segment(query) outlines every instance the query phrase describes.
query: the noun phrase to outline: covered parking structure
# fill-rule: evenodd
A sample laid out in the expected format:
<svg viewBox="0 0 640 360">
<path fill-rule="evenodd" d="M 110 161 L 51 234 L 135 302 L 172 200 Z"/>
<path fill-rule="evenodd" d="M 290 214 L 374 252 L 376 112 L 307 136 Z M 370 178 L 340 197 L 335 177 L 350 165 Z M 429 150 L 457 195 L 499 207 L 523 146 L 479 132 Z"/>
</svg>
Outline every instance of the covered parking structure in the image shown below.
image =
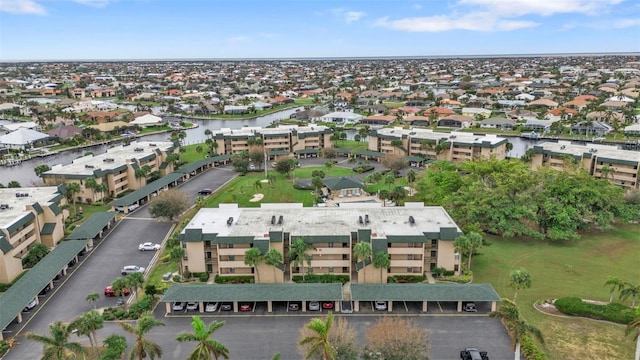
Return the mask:
<svg viewBox="0 0 640 360">
<path fill-rule="evenodd" d="M 491 311 L 496 311 L 496 303 L 502 299 L 490 284 L 423 284 L 351 284 L 351 296 L 354 303 L 354 311 L 360 311 L 360 302 L 388 301 L 388 311 L 393 311 L 393 301 L 405 302 L 408 301 L 421 303 L 422 307 L 421 312 L 428 312 L 427 302 L 452 302 L 457 303 L 457 312 L 461 312 L 463 302 L 489 302 Z"/>
<path fill-rule="evenodd" d="M 238 312 L 238 302 L 265 302 L 269 313 L 273 312 L 273 302 L 301 302 L 301 311 L 306 312 L 307 301 L 332 301 L 336 312 L 340 311 L 339 307 L 342 299 L 342 285 L 338 283 L 303 283 L 301 284 L 219 284 L 211 285 L 207 284 L 189 285 L 176 284 L 170 287 L 160 301 L 165 303 L 167 314 L 171 312 L 171 302 L 198 302 L 200 312 L 204 311 L 205 302 L 233 303 L 233 312 Z"/>
<path fill-rule="evenodd" d="M 148 201 L 152 197 L 156 195 L 162 190 L 167 190 L 176 186 L 187 180 L 191 176 L 204 171 L 209 168 L 217 166 L 221 164 L 225 164 L 231 160 L 231 155 L 220 155 L 211 157 L 188 164 L 179 169 L 136 190 L 122 197 L 111 202 L 112 210 L 116 210 L 117 208 L 121 208 L 122 212 L 127 213 Z"/>
<path fill-rule="evenodd" d="M 115 219 L 116 213 L 112 211 L 108 212 L 103 212 L 95 213 L 80 226 L 75 229 L 65 240 L 87 240 L 89 249 L 93 247 L 95 242 L 102 238 L 111 228 L 116 223 Z"/>
<path fill-rule="evenodd" d="M 0 298 L 0 327 L 3 331 L 16 319 L 18 323 L 22 322 L 22 311 L 31 300 L 35 299 L 38 304 L 38 295 L 45 287 L 53 288 L 53 280 L 59 274 L 66 275 L 67 265 L 74 260 L 76 261 L 79 254 L 87 250 L 87 245 L 89 240 L 66 240 L 61 242 L 48 254 L 8 289 Z M 3 340 L 3 335 L 0 331 L 0 340 Z"/>
<path fill-rule="evenodd" d="M 294 151 L 296 158 L 301 159 L 305 158 L 318 157 L 320 152 L 320 149 L 300 149 Z"/>
<path fill-rule="evenodd" d="M 368 161 L 369 160 L 373 160 L 378 161 L 385 156 L 385 153 L 369 150 L 357 150 L 353 152 L 353 154 L 356 158 L 363 158 Z"/>
</svg>

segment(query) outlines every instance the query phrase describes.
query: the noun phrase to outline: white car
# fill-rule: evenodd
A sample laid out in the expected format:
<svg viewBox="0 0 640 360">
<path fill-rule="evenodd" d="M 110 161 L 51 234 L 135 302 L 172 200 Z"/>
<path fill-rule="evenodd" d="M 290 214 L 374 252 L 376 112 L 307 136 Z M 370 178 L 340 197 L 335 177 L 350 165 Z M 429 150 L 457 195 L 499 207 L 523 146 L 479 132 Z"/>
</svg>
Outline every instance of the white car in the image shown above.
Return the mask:
<svg viewBox="0 0 640 360">
<path fill-rule="evenodd" d="M 383 311 L 387 310 L 387 305 L 386 301 L 375 301 L 375 309 L 379 311 Z"/>
<path fill-rule="evenodd" d="M 138 248 L 141 251 L 155 251 L 160 249 L 161 247 L 161 245 L 159 244 L 155 244 L 151 242 L 147 242 L 139 245 Z"/>
<path fill-rule="evenodd" d="M 308 305 L 308 310 L 311 311 L 319 311 L 320 309 L 320 303 L 317 301 L 310 301 Z"/>
<path fill-rule="evenodd" d="M 144 267 L 140 267 L 135 265 L 130 265 L 123 267 L 121 270 L 121 274 L 123 275 L 127 275 L 131 273 L 139 272 L 140 273 L 144 273 L 145 269 Z"/>
<path fill-rule="evenodd" d="M 197 302 L 188 302 L 186 306 L 186 310 L 189 311 L 193 311 L 198 310 L 199 305 L 198 304 Z"/>
<path fill-rule="evenodd" d="M 218 303 L 216 302 L 211 302 L 207 303 L 205 308 L 205 312 L 216 312 L 218 308 Z"/>
</svg>

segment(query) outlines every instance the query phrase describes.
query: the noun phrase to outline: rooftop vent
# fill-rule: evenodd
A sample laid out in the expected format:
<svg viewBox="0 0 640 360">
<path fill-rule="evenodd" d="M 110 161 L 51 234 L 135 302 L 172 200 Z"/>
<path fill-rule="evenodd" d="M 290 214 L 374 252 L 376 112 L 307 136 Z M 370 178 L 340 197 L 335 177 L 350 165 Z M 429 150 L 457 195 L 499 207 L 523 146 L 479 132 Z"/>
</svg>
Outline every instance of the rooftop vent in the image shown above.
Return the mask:
<svg viewBox="0 0 640 360">
<path fill-rule="evenodd" d="M 271 219 L 271 223 L 273 226 L 276 222 L 276 217 L 274 214 Z"/>
<path fill-rule="evenodd" d="M 151 147 L 153 147 L 158 146 L 154 143 L 149 143 L 150 148 Z"/>
<path fill-rule="evenodd" d="M 89 164 L 85 165 L 85 168 L 92 169 L 95 167 L 92 165 L 87 165 Z"/>
<path fill-rule="evenodd" d="M 282 225 L 284 220 L 283 216 L 281 214 L 278 219 L 278 225 Z"/>
<path fill-rule="evenodd" d="M 9 209 L 9 205 L 7 204 L 0 204 L 0 210 L 4 210 Z"/>
<path fill-rule="evenodd" d="M 136 148 L 133 150 L 136 152 L 142 152 L 145 150 L 142 148 L 138 148 L 140 147 Z"/>
<path fill-rule="evenodd" d="M 106 158 L 102 160 L 104 161 L 103 162 L 109 163 L 113 163 L 115 160 L 112 158 Z"/>
<path fill-rule="evenodd" d="M 370 223 L 369 216 L 368 214 L 365 214 L 365 216 L 364 220 L 365 224 L 369 224 Z"/>
<path fill-rule="evenodd" d="M 234 219 L 233 217 L 229 217 L 227 221 L 227 225 L 230 226 L 233 224 Z"/>
<path fill-rule="evenodd" d="M 23 197 L 27 197 L 30 195 L 27 193 L 17 193 L 14 195 L 18 198 Z"/>
<path fill-rule="evenodd" d="M 360 215 L 358 219 L 359 224 L 364 224 L 363 217 Z"/>
<path fill-rule="evenodd" d="M 409 216 L 409 222 L 412 226 L 413 225 L 415 224 L 415 220 L 413 216 Z"/>
<path fill-rule="evenodd" d="M 562 150 L 563 150 L 567 147 L 564 145 L 563 145 L 559 148 Z"/>
</svg>

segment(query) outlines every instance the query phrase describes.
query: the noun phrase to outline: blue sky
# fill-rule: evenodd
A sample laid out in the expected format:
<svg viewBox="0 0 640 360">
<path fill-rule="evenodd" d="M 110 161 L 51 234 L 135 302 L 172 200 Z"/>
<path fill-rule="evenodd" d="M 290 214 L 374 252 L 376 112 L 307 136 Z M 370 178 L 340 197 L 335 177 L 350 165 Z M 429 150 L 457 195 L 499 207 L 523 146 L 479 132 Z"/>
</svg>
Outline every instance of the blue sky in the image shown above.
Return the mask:
<svg viewBox="0 0 640 360">
<path fill-rule="evenodd" d="M 64 60 L 137 59 L 344 57 L 474 55 L 559 53 L 640 52 L 640 1 L 634 0 L 306 0 L 0 0 L 0 61 L 25 60 Z"/>
</svg>

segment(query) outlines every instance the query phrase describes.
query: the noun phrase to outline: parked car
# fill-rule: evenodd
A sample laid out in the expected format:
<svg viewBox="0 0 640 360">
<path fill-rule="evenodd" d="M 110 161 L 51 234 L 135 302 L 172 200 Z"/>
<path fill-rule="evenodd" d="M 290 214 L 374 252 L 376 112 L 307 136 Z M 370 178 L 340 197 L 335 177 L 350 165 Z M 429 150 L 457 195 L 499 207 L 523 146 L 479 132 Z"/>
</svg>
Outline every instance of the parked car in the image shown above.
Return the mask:
<svg viewBox="0 0 640 360">
<path fill-rule="evenodd" d="M 244 303 L 240 305 L 240 311 L 245 312 L 247 312 L 251 310 L 251 305 L 247 303 Z"/>
<path fill-rule="evenodd" d="M 36 299 L 34 298 L 29 302 L 23 310 L 25 312 L 29 311 L 35 308 L 37 305 Z"/>
<path fill-rule="evenodd" d="M 172 310 L 175 311 L 183 311 L 185 306 L 185 303 L 181 302 L 175 302 L 172 307 Z"/>
<path fill-rule="evenodd" d="M 466 312 L 477 312 L 477 309 L 475 303 L 471 302 L 465 304 L 463 310 Z"/>
<path fill-rule="evenodd" d="M 110 297 L 116 296 L 115 292 L 112 287 L 113 286 L 107 286 L 104 291 L 104 295 Z M 131 292 L 130 289 L 126 288 L 122 291 L 122 295 L 127 296 L 129 296 Z"/>
<path fill-rule="evenodd" d="M 379 311 L 383 311 L 387 310 L 387 302 L 385 301 L 375 301 L 375 309 Z"/>
<path fill-rule="evenodd" d="M 232 309 L 232 305 L 230 304 L 221 304 L 220 306 L 220 310 L 223 311 L 231 311 Z"/>
<path fill-rule="evenodd" d="M 188 302 L 186 305 L 186 310 L 189 311 L 193 311 L 198 310 L 198 303 L 196 302 Z"/>
<path fill-rule="evenodd" d="M 161 247 L 161 245 L 159 244 L 155 244 L 151 242 L 144 242 L 146 243 L 139 244 L 138 249 L 141 251 L 155 251 L 160 249 Z"/>
<path fill-rule="evenodd" d="M 311 311 L 319 311 L 320 309 L 320 303 L 317 301 L 310 301 L 308 305 L 308 310 Z"/>
<path fill-rule="evenodd" d="M 291 311 L 298 311 L 300 309 L 300 305 L 297 303 L 290 303 L 289 306 L 288 310 Z"/>
<path fill-rule="evenodd" d="M 212 194 L 212 189 L 206 188 L 204 189 L 200 189 L 202 190 L 198 191 L 198 195 L 207 196 Z"/>
<path fill-rule="evenodd" d="M 460 352 L 460 358 L 463 360 L 489 360 L 489 358 L 487 354 L 487 352 L 482 351 L 482 352 L 475 348 L 466 348 L 466 349 Z"/>
<path fill-rule="evenodd" d="M 123 267 L 121 270 L 121 274 L 123 275 L 127 275 L 131 273 L 139 272 L 140 273 L 144 273 L 145 269 L 144 267 L 140 267 L 135 265 L 130 265 Z"/>
<path fill-rule="evenodd" d="M 218 308 L 218 303 L 216 302 L 210 302 L 206 304 L 205 308 L 205 312 L 216 312 Z"/>
<path fill-rule="evenodd" d="M 333 309 L 334 307 L 334 303 L 332 302 L 323 302 L 322 305 L 323 309 Z"/>
</svg>

